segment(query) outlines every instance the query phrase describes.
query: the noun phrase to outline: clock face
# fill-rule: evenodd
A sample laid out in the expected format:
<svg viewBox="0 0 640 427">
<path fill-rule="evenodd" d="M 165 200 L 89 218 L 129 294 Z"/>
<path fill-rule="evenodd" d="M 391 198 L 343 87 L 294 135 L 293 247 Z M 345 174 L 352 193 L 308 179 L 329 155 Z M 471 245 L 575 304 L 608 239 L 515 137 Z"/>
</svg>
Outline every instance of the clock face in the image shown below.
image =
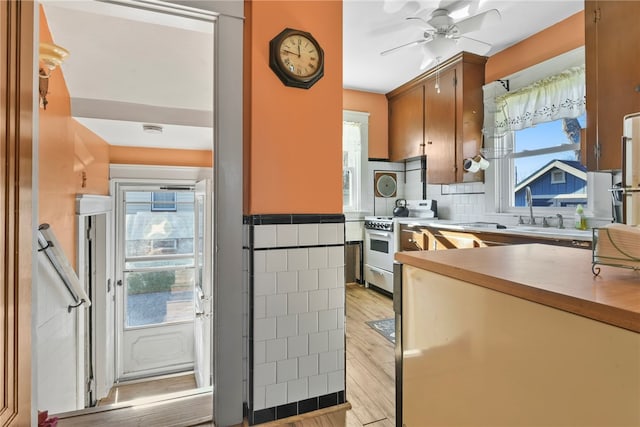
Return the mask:
<svg viewBox="0 0 640 427">
<path fill-rule="evenodd" d="M 280 45 L 279 54 L 279 58 L 284 68 L 284 70 L 293 76 L 302 77 L 308 77 L 314 75 L 318 71 L 320 63 L 320 55 L 316 44 L 302 34 L 294 34 L 283 39 Z"/>
<path fill-rule="evenodd" d="M 324 52 L 316 40 L 309 32 L 287 28 L 269 42 L 269 66 L 285 85 L 299 88 L 308 89 L 324 76 Z"/>
</svg>

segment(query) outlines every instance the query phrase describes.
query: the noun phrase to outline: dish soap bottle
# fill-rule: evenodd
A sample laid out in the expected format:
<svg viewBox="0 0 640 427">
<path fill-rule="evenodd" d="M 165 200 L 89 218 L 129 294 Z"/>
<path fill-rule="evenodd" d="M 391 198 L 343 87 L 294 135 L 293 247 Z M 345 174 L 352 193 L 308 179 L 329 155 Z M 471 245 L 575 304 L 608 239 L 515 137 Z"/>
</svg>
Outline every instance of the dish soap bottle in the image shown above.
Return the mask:
<svg viewBox="0 0 640 427">
<path fill-rule="evenodd" d="M 578 204 L 576 208 L 575 215 L 575 228 L 581 230 L 585 230 L 587 229 L 586 222 L 586 217 L 585 219 L 583 208 L 581 204 Z"/>
</svg>

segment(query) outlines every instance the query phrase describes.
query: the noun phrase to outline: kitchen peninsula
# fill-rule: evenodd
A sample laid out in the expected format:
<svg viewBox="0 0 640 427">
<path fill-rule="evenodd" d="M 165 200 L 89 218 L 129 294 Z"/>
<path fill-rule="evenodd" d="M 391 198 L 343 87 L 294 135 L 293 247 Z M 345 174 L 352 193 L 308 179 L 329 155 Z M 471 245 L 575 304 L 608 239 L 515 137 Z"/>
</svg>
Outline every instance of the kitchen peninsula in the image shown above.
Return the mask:
<svg viewBox="0 0 640 427">
<path fill-rule="evenodd" d="M 591 250 L 536 244 L 520 245 L 437 251 L 399 252 L 395 258 L 402 264 L 401 293 L 401 307 L 395 302 L 397 323 L 401 325 L 400 348 L 402 373 L 397 380 L 402 392 L 397 413 L 407 427 L 452 425 L 537 426 L 581 425 L 616 426 L 640 425 L 640 271 L 603 266 L 598 277 L 591 272 Z"/>
</svg>

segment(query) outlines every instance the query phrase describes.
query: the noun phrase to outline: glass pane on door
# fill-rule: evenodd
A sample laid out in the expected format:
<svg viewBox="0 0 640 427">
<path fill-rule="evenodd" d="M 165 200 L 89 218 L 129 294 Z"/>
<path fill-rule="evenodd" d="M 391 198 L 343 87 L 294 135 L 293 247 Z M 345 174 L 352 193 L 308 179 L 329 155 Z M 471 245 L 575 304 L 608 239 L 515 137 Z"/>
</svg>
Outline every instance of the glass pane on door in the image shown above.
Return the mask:
<svg viewBox="0 0 640 427">
<path fill-rule="evenodd" d="M 126 327 L 134 327 L 154 325 L 173 322 L 192 321 L 194 317 L 193 302 L 194 269 L 164 269 L 159 270 L 140 272 L 131 272 L 125 273 L 126 292 Z"/>
<path fill-rule="evenodd" d="M 194 316 L 193 295 L 195 274 L 194 209 L 195 200 L 193 191 L 125 191 L 124 268 L 125 300 L 125 328 L 136 328 L 178 322 L 193 322 Z"/>
</svg>

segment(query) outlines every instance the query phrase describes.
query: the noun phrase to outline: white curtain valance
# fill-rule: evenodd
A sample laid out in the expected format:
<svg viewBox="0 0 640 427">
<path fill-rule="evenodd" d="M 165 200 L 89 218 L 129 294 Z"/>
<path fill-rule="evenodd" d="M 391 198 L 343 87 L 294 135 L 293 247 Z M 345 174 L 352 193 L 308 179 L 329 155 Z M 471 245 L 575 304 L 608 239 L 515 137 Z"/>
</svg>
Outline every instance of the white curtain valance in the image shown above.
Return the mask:
<svg viewBox="0 0 640 427">
<path fill-rule="evenodd" d="M 513 131 L 531 127 L 537 124 L 567 118 L 576 118 L 584 114 L 586 104 L 585 89 L 585 66 L 573 67 L 560 73 L 538 81 L 528 86 L 507 94 L 496 97 L 496 109 L 495 124 L 497 132 Z"/>
</svg>

